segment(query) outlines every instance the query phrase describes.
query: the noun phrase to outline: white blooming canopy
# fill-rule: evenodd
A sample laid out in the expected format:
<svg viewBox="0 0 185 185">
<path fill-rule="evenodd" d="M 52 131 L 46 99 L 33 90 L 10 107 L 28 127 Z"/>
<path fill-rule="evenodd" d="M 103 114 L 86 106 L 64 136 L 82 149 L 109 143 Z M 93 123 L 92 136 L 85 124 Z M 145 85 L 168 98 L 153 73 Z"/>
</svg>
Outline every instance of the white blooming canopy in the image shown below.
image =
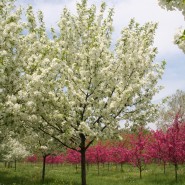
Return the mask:
<svg viewBox="0 0 185 185">
<path fill-rule="evenodd" d="M 2 92 L 0 105 L 2 110 L 1 119 L 1 123 L 21 123 L 20 132 L 22 128 L 30 128 L 41 131 L 60 143 L 65 146 L 81 152 L 82 180 L 82 184 L 86 185 L 85 158 L 85 151 L 96 138 L 111 137 L 115 135 L 118 131 L 120 120 L 124 120 L 129 122 L 146 123 L 151 121 L 156 110 L 156 106 L 151 103 L 152 97 L 161 89 L 156 85 L 163 73 L 165 62 L 159 63 L 153 62 L 158 51 L 153 45 L 154 36 L 157 25 L 153 23 L 147 23 L 141 26 L 132 19 L 129 25 L 122 30 L 120 38 L 114 48 L 111 42 L 113 14 L 113 9 L 110 9 L 106 17 L 104 17 L 106 6 L 103 2 L 98 13 L 95 5 L 87 7 L 87 0 L 82 0 L 77 5 L 77 15 L 72 15 L 68 9 L 64 8 L 59 23 L 59 33 L 55 33 L 53 27 L 51 30 L 53 38 L 48 37 L 43 19 L 42 12 L 38 12 L 38 21 L 35 17 L 31 5 L 27 10 L 27 22 L 23 24 L 20 21 L 20 11 L 12 11 L 12 0 L 7 1 L 3 0 L 0 7 L 2 13 L 0 34 L 2 41 L 1 64 L 1 92 Z"/>
<path fill-rule="evenodd" d="M 27 150 L 25 146 L 16 139 L 9 137 L 6 142 L 7 143 L 4 143 L 3 147 L 6 153 L 3 157 L 5 161 L 11 161 L 23 159 L 29 155 L 30 154 L 28 150 Z"/>
<path fill-rule="evenodd" d="M 152 46 L 156 24 L 150 23 L 141 26 L 132 19 L 129 26 L 123 29 L 114 50 L 111 49 L 111 36 L 113 29 L 112 25 L 113 9 L 110 9 L 107 17 L 104 17 L 105 3 L 102 4 L 100 12 L 96 14 L 96 8 L 93 4 L 89 9 L 85 0 L 77 4 L 77 15 L 72 15 L 65 7 L 59 22 L 60 33 L 56 34 L 52 28 L 53 39 L 49 39 L 45 30 L 42 13 L 39 11 L 39 26 L 37 26 L 32 7 L 28 7 L 27 14 L 28 21 L 27 25 L 28 33 L 25 37 L 21 46 L 26 48 L 25 53 L 21 60 L 23 62 L 24 74 L 23 88 L 18 93 L 18 100 L 24 100 L 21 109 L 21 116 L 25 124 L 32 123 L 32 126 L 36 127 L 60 142 L 64 145 L 74 149 L 82 146 L 82 138 L 86 141 L 85 148 L 89 146 L 95 138 L 110 137 L 114 135 L 118 128 L 120 120 L 125 120 L 141 122 L 146 121 L 151 121 L 151 113 L 155 112 L 155 107 L 151 102 L 152 97 L 159 89 L 156 85 L 163 72 L 164 64 L 154 63 L 154 59 L 157 52 L 156 48 Z"/>
<path fill-rule="evenodd" d="M 21 59 L 23 52 L 22 48 L 21 43 L 23 36 L 22 32 L 23 30 L 23 24 L 21 21 L 21 9 L 16 9 L 11 0 L 2 0 L 0 3 L 0 15 L 1 13 L 0 20 L 0 74 L 1 78 L 0 79 L 0 121 L 1 131 L 4 125 L 5 130 L 8 124 L 11 125 L 17 120 L 18 121 L 17 113 L 19 113 L 20 105 L 17 101 L 17 96 L 16 96 L 18 92 L 21 88 L 20 76 L 22 67 Z"/>
</svg>

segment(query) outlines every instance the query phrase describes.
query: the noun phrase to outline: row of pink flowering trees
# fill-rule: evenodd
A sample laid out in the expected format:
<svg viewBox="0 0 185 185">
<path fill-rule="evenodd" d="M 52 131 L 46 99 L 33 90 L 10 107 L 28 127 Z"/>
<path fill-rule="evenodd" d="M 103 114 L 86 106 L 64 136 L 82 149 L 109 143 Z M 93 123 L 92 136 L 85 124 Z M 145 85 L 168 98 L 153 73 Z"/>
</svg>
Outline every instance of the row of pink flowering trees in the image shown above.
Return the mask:
<svg viewBox="0 0 185 185">
<path fill-rule="evenodd" d="M 109 170 L 109 164 L 121 164 L 121 170 L 123 170 L 123 163 L 131 164 L 139 169 L 140 177 L 142 179 L 142 172 L 144 169 L 146 164 L 151 163 L 158 163 L 163 164 L 165 174 L 165 168 L 167 163 L 174 164 L 175 178 L 177 182 L 177 177 L 178 165 L 185 163 L 185 123 L 180 123 L 178 120 L 178 116 L 176 116 L 174 123 L 165 132 L 161 130 L 153 131 L 148 132 L 140 128 L 137 133 L 124 133 L 124 137 L 122 137 L 127 139 L 118 142 L 118 141 L 97 142 L 94 146 L 89 147 L 86 154 L 86 164 L 97 164 L 98 175 L 99 173 L 99 168 L 100 164 L 107 164 Z M 59 155 L 47 156 L 46 162 L 52 164 L 60 164 L 65 162 L 76 165 L 76 170 L 78 165 L 81 161 L 80 153 L 70 149 L 69 149 L 64 153 Z M 31 162 L 34 162 L 38 159 L 34 156 L 26 159 Z"/>
</svg>

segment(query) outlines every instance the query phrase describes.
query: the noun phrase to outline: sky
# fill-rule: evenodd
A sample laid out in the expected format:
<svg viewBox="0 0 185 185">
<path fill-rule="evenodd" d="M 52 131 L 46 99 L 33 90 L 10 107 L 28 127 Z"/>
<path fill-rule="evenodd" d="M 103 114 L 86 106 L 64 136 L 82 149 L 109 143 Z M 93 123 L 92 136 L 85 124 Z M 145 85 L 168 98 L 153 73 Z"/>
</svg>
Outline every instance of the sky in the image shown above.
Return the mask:
<svg viewBox="0 0 185 185">
<path fill-rule="evenodd" d="M 185 26 L 185 21 L 183 15 L 178 11 L 168 11 L 161 8 L 158 4 L 158 0 L 104 0 L 108 6 L 108 8 L 114 8 L 115 11 L 113 27 L 114 25 L 113 42 L 114 44 L 119 37 L 120 37 L 120 33 L 123 27 L 127 26 L 131 18 L 135 18 L 135 20 L 141 24 L 148 22 L 158 22 L 158 28 L 156 32 L 154 46 L 158 47 L 158 54 L 155 61 L 161 61 L 165 60 L 167 64 L 164 74 L 162 78 L 159 82 L 160 85 L 164 86 L 164 89 L 160 91 L 161 92 L 154 97 L 154 102 L 158 102 L 167 96 L 169 96 L 176 92 L 177 89 L 184 90 L 185 92 L 185 54 L 173 43 L 173 39 L 174 35 L 179 28 Z M 44 21 L 45 19 L 47 29 L 49 30 L 51 26 L 57 29 L 57 22 L 58 22 L 63 8 L 66 7 L 71 10 L 71 12 L 75 14 L 75 5 L 78 0 L 17 0 L 16 3 L 26 8 L 30 3 L 32 5 L 35 11 L 42 10 L 44 14 Z M 102 0 L 89 0 L 89 5 L 94 4 L 98 6 L 101 4 Z"/>
</svg>

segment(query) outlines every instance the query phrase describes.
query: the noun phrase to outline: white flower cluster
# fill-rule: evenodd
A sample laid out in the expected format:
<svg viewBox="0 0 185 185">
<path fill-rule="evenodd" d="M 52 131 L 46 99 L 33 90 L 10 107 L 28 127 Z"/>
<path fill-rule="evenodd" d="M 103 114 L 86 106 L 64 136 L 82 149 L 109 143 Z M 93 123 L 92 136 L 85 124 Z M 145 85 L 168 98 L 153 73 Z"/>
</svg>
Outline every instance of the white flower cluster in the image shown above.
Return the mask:
<svg viewBox="0 0 185 185">
<path fill-rule="evenodd" d="M 10 137 L 7 141 L 5 145 L 4 146 L 5 151 L 6 149 L 6 154 L 3 156 L 6 161 L 17 160 L 23 159 L 30 154 L 29 151 L 27 151 L 26 147 L 23 145 L 17 140 Z"/>
<path fill-rule="evenodd" d="M 177 9 L 182 12 L 182 13 L 184 16 L 185 18 L 185 1 L 183 0 L 157 0 L 159 1 L 159 5 L 163 8 L 167 8 L 166 9 L 171 11 Z"/>
<path fill-rule="evenodd" d="M 174 43 L 177 44 L 180 49 L 182 49 L 182 50 L 185 54 L 185 30 L 183 29 L 179 29 L 176 33 L 174 37 Z"/>
<path fill-rule="evenodd" d="M 44 151 L 48 150 L 48 147 L 46 146 L 41 146 L 40 149 Z"/>
</svg>

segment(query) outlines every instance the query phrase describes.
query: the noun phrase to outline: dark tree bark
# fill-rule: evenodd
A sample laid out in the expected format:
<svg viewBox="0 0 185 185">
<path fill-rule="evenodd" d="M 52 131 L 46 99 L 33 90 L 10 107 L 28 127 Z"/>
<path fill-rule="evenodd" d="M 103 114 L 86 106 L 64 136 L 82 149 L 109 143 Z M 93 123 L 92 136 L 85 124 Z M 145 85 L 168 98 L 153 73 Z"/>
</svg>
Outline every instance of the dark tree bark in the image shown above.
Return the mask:
<svg viewBox="0 0 185 185">
<path fill-rule="evenodd" d="M 176 163 L 175 166 L 175 179 L 177 183 L 178 179 L 178 172 L 177 174 L 178 169 L 178 165 Z"/>
<path fill-rule="evenodd" d="M 78 172 L 78 165 L 77 164 L 75 165 L 76 173 Z"/>
<path fill-rule="evenodd" d="M 43 155 L 43 162 L 42 175 L 42 183 L 44 183 L 45 179 L 45 173 L 46 159 L 47 155 Z"/>
<path fill-rule="evenodd" d="M 123 172 L 123 163 L 121 163 L 121 172 Z"/>
<path fill-rule="evenodd" d="M 17 166 L 17 162 L 15 158 L 14 163 L 14 167 L 16 172 Z"/>
<path fill-rule="evenodd" d="M 139 168 L 140 174 L 140 179 L 142 179 L 142 168 L 141 167 Z"/>
<path fill-rule="evenodd" d="M 80 148 L 82 149 L 80 150 L 81 156 L 81 181 L 82 185 L 86 185 L 86 155 L 85 140 L 85 136 L 82 134 L 80 134 L 81 142 Z"/>
<path fill-rule="evenodd" d="M 166 162 L 164 162 L 163 165 L 164 170 L 164 174 L 166 174 Z"/>
</svg>

